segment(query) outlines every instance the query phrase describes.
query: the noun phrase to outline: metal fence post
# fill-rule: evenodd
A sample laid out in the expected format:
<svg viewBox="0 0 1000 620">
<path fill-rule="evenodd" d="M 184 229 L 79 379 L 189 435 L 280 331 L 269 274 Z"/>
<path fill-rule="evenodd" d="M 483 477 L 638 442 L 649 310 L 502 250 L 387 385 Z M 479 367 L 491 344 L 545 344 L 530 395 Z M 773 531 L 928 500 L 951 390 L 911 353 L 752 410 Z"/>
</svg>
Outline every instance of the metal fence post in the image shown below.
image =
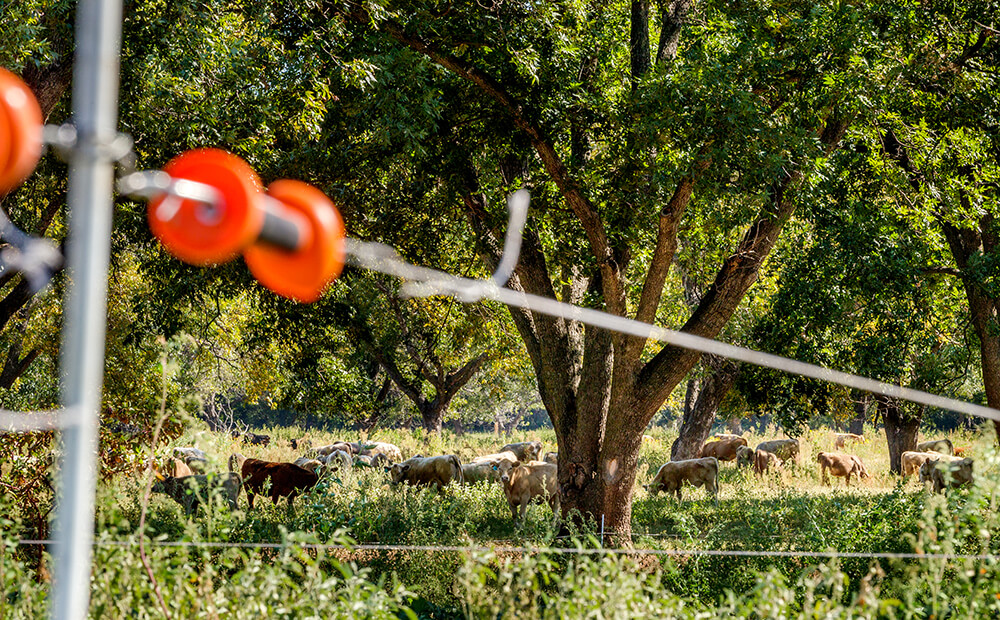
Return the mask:
<svg viewBox="0 0 1000 620">
<path fill-rule="evenodd" d="M 69 281 L 64 309 L 63 341 L 61 354 L 62 400 L 71 420 L 61 435 L 62 452 L 58 480 L 58 502 L 55 520 L 53 587 L 50 612 L 52 618 L 86 618 L 89 607 L 96 482 L 98 470 L 97 445 L 105 347 L 107 283 L 111 233 L 114 170 L 110 146 L 117 135 L 118 82 L 122 11 L 121 0 L 81 0 L 77 6 L 76 49 L 72 97 L 77 143 L 70 162 L 68 193 L 69 229 L 67 272 Z"/>
</svg>

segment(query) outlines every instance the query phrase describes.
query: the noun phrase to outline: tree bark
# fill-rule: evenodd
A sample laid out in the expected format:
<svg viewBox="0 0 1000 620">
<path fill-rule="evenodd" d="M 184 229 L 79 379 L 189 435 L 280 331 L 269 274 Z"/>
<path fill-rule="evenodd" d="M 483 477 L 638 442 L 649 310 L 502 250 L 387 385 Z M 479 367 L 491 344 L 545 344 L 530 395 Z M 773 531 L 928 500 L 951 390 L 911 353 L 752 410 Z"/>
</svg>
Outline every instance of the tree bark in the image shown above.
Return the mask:
<svg viewBox="0 0 1000 620">
<path fill-rule="evenodd" d="M 856 394 L 852 400 L 855 412 L 855 416 L 849 421 L 848 432 L 853 434 L 863 435 L 864 427 L 866 420 L 868 407 L 872 396 L 866 392 L 861 394 Z"/>
<path fill-rule="evenodd" d="M 711 431 L 712 426 L 716 418 L 716 413 L 722 400 L 732 387 L 737 377 L 739 365 L 726 359 L 705 355 L 702 362 L 712 370 L 703 381 L 703 385 L 688 415 L 687 410 L 678 435 L 671 448 L 671 460 L 680 460 L 698 458 L 702 448 Z"/>
<path fill-rule="evenodd" d="M 890 459 L 890 472 L 897 474 L 902 474 L 901 457 L 903 452 L 916 450 L 919 426 L 921 421 L 921 416 L 906 413 L 898 400 L 877 396 L 876 401 L 884 422 Z"/>
</svg>

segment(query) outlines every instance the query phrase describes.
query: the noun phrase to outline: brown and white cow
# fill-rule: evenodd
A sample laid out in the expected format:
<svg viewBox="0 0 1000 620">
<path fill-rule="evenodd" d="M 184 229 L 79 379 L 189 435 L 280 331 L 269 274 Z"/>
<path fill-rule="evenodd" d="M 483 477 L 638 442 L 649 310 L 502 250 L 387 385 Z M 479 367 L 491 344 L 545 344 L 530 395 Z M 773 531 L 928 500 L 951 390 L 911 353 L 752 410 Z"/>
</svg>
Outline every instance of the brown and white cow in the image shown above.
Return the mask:
<svg viewBox="0 0 1000 620">
<path fill-rule="evenodd" d="M 557 466 L 540 461 L 533 461 L 526 464 L 517 460 L 507 471 L 502 473 L 501 478 L 513 519 L 523 521 L 529 503 L 536 498 L 542 498 L 549 503 L 554 513 L 558 515 L 560 505 L 557 482 Z"/>
<path fill-rule="evenodd" d="M 425 485 L 430 486 L 443 487 L 454 481 L 461 484 L 464 480 L 461 463 L 456 455 L 444 455 L 443 456 L 423 457 L 417 456 L 395 464 L 388 468 L 392 484 L 397 485 L 404 482 L 408 485 L 413 486 Z"/>
<path fill-rule="evenodd" d="M 705 457 L 701 458 L 666 462 L 660 468 L 652 481 L 644 487 L 654 496 L 659 492 L 675 493 L 678 501 L 682 500 L 681 488 L 685 482 L 696 487 L 705 486 L 706 490 L 718 501 L 718 474 L 719 466 L 717 457 Z"/>
<path fill-rule="evenodd" d="M 817 456 L 817 461 L 820 465 L 823 484 L 829 484 L 828 472 L 837 477 L 845 477 L 847 486 L 850 486 L 851 475 L 855 475 L 860 479 L 869 477 L 864 465 L 860 458 L 854 455 L 844 453 L 832 452 L 819 452 Z"/>
</svg>

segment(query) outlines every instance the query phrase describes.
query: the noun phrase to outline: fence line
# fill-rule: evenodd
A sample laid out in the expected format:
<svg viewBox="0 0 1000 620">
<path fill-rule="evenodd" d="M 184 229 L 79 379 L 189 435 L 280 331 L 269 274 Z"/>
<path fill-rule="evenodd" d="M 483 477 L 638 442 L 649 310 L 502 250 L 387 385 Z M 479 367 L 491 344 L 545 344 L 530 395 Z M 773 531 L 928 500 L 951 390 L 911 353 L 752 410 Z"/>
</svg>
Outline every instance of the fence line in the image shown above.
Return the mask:
<svg viewBox="0 0 1000 620">
<path fill-rule="evenodd" d="M 472 553 L 477 552 L 576 555 L 639 555 L 684 557 L 693 556 L 771 557 L 782 558 L 852 558 L 918 560 L 955 560 L 1000 561 L 1000 555 L 992 554 L 919 553 L 815 551 L 714 550 L 683 549 L 571 548 L 522 546 L 447 545 L 346 544 L 288 543 L 242 543 L 199 541 L 146 541 L 147 546 L 187 548 L 253 548 L 276 549 L 298 548 L 312 550 L 444 552 Z M 114 547 L 130 547 L 139 545 L 138 540 L 104 541 L 94 541 L 93 546 Z M 55 545 L 53 540 L 24 539 L 17 542 L 20 546 Z"/>
</svg>

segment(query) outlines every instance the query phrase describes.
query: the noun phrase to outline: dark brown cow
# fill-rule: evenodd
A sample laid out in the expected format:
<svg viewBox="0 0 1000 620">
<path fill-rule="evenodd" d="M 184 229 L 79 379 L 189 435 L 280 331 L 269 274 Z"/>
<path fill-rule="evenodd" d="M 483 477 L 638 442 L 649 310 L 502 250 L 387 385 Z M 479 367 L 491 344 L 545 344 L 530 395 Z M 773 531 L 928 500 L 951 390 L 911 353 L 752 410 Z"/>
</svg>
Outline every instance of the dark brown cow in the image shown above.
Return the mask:
<svg viewBox="0 0 1000 620">
<path fill-rule="evenodd" d="M 254 496 L 259 493 L 263 493 L 267 482 L 270 481 L 269 496 L 276 505 L 280 497 L 287 497 L 289 507 L 291 507 L 295 496 L 301 491 L 306 491 L 312 488 L 318 481 L 317 474 L 291 463 L 277 463 L 248 458 L 243 461 L 241 470 L 250 508 L 253 508 Z"/>
</svg>

